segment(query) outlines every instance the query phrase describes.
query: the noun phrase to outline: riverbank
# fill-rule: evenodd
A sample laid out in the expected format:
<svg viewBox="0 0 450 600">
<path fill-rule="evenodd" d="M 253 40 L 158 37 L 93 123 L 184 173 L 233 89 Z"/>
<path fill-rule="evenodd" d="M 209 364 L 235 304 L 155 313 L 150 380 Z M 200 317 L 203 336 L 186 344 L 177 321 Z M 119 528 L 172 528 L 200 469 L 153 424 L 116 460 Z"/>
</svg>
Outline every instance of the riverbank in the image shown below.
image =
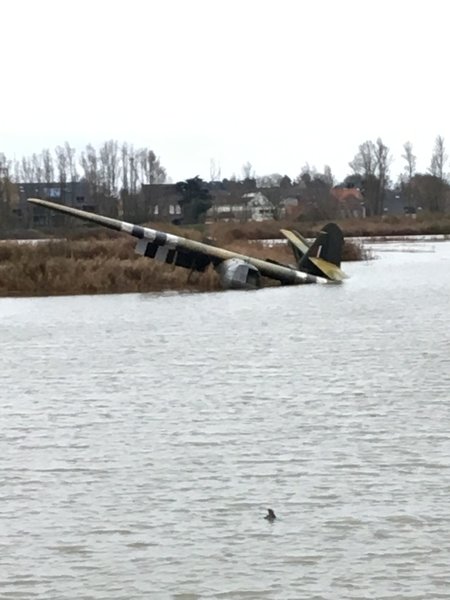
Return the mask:
<svg viewBox="0 0 450 600">
<path fill-rule="evenodd" d="M 374 237 L 424 235 L 445 235 L 450 236 L 450 215 L 437 215 L 424 214 L 415 219 L 405 216 L 388 216 L 381 218 L 354 219 L 338 220 L 336 222 L 342 230 L 346 238 L 357 237 Z M 304 222 L 264 221 L 266 222 L 226 223 L 212 223 L 207 226 L 210 235 L 225 242 L 237 239 L 276 239 L 281 237 L 280 228 L 294 228 L 298 230 L 306 237 L 310 238 L 314 237 L 327 221 Z"/>
<path fill-rule="evenodd" d="M 281 237 L 280 228 L 293 228 L 298 230 L 306 237 L 315 237 L 320 230 L 329 220 L 311 222 L 280 220 L 272 220 L 261 222 L 249 221 L 244 223 L 232 222 L 217 222 L 190 226 L 182 230 L 178 227 L 166 222 L 160 223 L 152 222 L 147 224 L 153 228 L 195 239 L 200 239 L 206 237 L 214 238 L 220 244 L 227 244 L 234 240 L 265 239 L 276 239 Z M 445 235 L 450 236 L 450 215 L 425 213 L 420 215 L 416 219 L 406 216 L 399 216 L 395 215 L 362 219 L 348 219 L 335 221 L 341 228 L 345 237 L 374 237 L 397 236 L 426 235 Z M 10 231 L 0 231 L 0 240 L 16 239 L 79 238 L 93 237 L 104 238 L 110 235 L 108 230 L 90 227 L 79 221 L 74 220 L 70 227 L 54 229 L 26 229 Z"/>
<path fill-rule="evenodd" d="M 136 240 L 128 236 L 95 230 L 93 237 L 41 242 L 37 244 L 9 241 L 0 243 L 0 296 L 34 296 L 83 294 L 176 291 L 212 291 L 220 289 L 218 275 L 211 269 L 202 274 L 196 272 L 190 276 L 188 270 L 174 267 L 137 255 L 134 250 Z M 251 243 L 247 240 L 236 240 L 226 245 L 229 249 L 263 259 L 268 258 L 286 263 L 293 262 L 292 254 L 286 244 L 269 248 L 260 243 Z M 366 256 L 360 244 L 345 243 L 344 253 L 346 260 L 363 260 Z M 200 240 L 200 232 L 190 232 L 190 236 Z"/>
<path fill-rule="evenodd" d="M 31 296 L 110 293 L 174 291 L 211 291 L 221 289 L 217 274 L 212 269 L 202 274 L 195 273 L 191 275 L 186 269 L 172 267 L 140 256 L 134 252 L 135 240 L 103 228 L 73 227 L 55 231 L 27 232 L 27 237 L 41 237 L 40 243 L 28 243 L 20 244 L 14 241 L 3 241 L 0 245 L 0 296 Z M 214 223 L 182 229 L 169 224 L 152 224 L 153 227 L 196 240 L 212 240 L 219 246 L 244 254 L 291 264 L 294 258 L 286 244 L 274 244 L 271 248 L 263 241 L 281 238 L 280 229 L 284 227 L 296 228 L 309 238 L 315 237 L 324 223 L 297 223 L 277 221 L 239 223 Z M 351 219 L 338 222 L 347 238 L 431 235 L 450 236 L 450 216 L 421 215 L 416 220 L 406 217 L 389 217 L 374 219 Z M 363 260 L 368 258 L 360 239 L 351 242 L 347 240 L 344 249 L 344 260 Z M 41 240 L 46 237 L 54 237 L 54 241 Z"/>
</svg>

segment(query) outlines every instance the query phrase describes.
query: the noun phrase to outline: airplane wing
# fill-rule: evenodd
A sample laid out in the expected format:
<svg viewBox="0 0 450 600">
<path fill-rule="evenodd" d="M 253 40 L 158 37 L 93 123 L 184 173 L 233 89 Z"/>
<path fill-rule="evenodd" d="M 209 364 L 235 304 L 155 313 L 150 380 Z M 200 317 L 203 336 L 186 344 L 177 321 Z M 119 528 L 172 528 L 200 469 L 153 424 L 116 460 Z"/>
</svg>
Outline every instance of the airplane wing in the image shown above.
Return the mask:
<svg viewBox="0 0 450 600">
<path fill-rule="evenodd" d="M 259 275 L 276 280 L 286 285 L 291 285 L 305 283 L 327 283 L 326 278 L 308 273 L 267 261 L 255 258 L 164 232 L 59 204 L 45 200 L 34 198 L 28 198 L 28 202 L 111 229 L 129 234 L 137 238 L 136 252 L 159 261 L 197 271 L 203 272 L 211 263 L 218 272 L 224 286 L 237 288 L 258 287 L 254 282 L 259 282 Z"/>
</svg>

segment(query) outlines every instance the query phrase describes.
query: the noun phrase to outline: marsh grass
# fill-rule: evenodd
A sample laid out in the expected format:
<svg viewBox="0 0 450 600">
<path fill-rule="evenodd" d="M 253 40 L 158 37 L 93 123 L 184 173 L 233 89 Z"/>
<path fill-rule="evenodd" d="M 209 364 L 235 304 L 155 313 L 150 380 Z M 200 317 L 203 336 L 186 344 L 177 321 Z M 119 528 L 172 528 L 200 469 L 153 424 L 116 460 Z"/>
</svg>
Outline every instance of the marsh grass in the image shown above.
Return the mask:
<svg viewBox="0 0 450 600">
<path fill-rule="evenodd" d="M 34 243 L 0 242 L 0 296 L 58 295 L 163 291 L 167 290 L 190 291 L 211 291 L 221 289 L 218 275 L 211 269 L 202 274 L 196 273 L 190 274 L 188 270 L 160 263 L 138 255 L 134 251 L 135 239 L 128 236 L 94 231 L 89 233 L 88 239 L 74 235 L 71 239 Z M 264 259 L 268 258 L 285 263 L 293 263 L 293 257 L 287 245 L 279 244 L 272 247 L 242 239 L 235 240 L 226 246 L 236 252 Z M 349 261 L 364 258 L 361 247 L 347 243 L 345 253 Z M 202 239 L 201 233 L 194 232 L 195 239 Z"/>
<path fill-rule="evenodd" d="M 348 219 L 336 222 L 341 228 L 346 237 L 383 236 L 393 236 L 445 234 L 450 235 L 450 216 L 423 213 L 414 220 L 406 216 L 390 216 L 362 219 Z M 211 236 L 224 243 L 228 243 L 234 240 L 261 239 L 277 239 L 281 237 L 280 228 L 291 228 L 299 230 L 306 237 L 314 237 L 326 222 L 307 222 L 277 221 L 249 222 L 240 224 L 234 223 L 212 223 L 208 225 Z"/>
<path fill-rule="evenodd" d="M 55 295 L 161 291 L 168 290 L 210 290 L 219 289 L 219 281 L 214 271 L 206 273 L 201 277 L 188 279 L 189 271 L 158 263 L 134 253 L 132 240 L 119 238 L 112 240 L 83 240 L 52 243 L 28 244 L 5 243 L 0 245 L 0 295 Z"/>
</svg>

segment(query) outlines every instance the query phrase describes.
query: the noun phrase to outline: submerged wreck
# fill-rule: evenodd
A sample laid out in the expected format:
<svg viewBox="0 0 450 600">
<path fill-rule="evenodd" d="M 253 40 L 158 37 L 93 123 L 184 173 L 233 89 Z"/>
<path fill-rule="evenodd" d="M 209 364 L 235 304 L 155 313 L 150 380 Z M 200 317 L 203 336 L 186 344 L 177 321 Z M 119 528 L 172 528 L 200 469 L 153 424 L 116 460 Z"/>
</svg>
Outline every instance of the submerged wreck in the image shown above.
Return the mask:
<svg viewBox="0 0 450 600">
<path fill-rule="evenodd" d="M 342 231 L 335 223 L 326 224 L 311 244 L 297 231 L 284 229 L 281 230 L 293 252 L 294 265 L 284 264 L 273 260 L 256 258 L 238 253 L 206 243 L 192 240 L 183 237 L 70 207 L 45 200 L 29 197 L 28 202 L 117 231 L 126 233 L 137 238 L 136 249 L 137 253 L 167 264 L 185 268 L 193 272 L 204 272 L 210 265 L 215 269 L 219 276 L 223 289 L 256 289 L 261 287 L 263 278 L 274 280 L 283 285 L 295 285 L 309 283 L 320 283 L 341 282 L 346 276 L 340 267 L 344 241 Z"/>
</svg>

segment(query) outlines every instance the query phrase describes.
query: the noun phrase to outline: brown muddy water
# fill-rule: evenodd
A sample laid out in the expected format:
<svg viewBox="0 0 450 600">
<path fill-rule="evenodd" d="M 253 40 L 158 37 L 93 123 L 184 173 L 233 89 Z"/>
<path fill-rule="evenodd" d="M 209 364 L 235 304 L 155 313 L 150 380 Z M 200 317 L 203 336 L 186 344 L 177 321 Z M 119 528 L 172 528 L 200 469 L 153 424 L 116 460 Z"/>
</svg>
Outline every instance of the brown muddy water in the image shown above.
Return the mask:
<svg viewBox="0 0 450 600">
<path fill-rule="evenodd" d="M 0 599 L 84 600 L 304 599 L 450 599 L 450 242 L 441 242 L 430 252 L 383 253 L 378 260 L 345 266 L 352 278 L 342 285 L 271 288 L 255 292 L 0 299 Z M 271 524 L 262 518 L 270 506 L 279 517 Z"/>
</svg>

